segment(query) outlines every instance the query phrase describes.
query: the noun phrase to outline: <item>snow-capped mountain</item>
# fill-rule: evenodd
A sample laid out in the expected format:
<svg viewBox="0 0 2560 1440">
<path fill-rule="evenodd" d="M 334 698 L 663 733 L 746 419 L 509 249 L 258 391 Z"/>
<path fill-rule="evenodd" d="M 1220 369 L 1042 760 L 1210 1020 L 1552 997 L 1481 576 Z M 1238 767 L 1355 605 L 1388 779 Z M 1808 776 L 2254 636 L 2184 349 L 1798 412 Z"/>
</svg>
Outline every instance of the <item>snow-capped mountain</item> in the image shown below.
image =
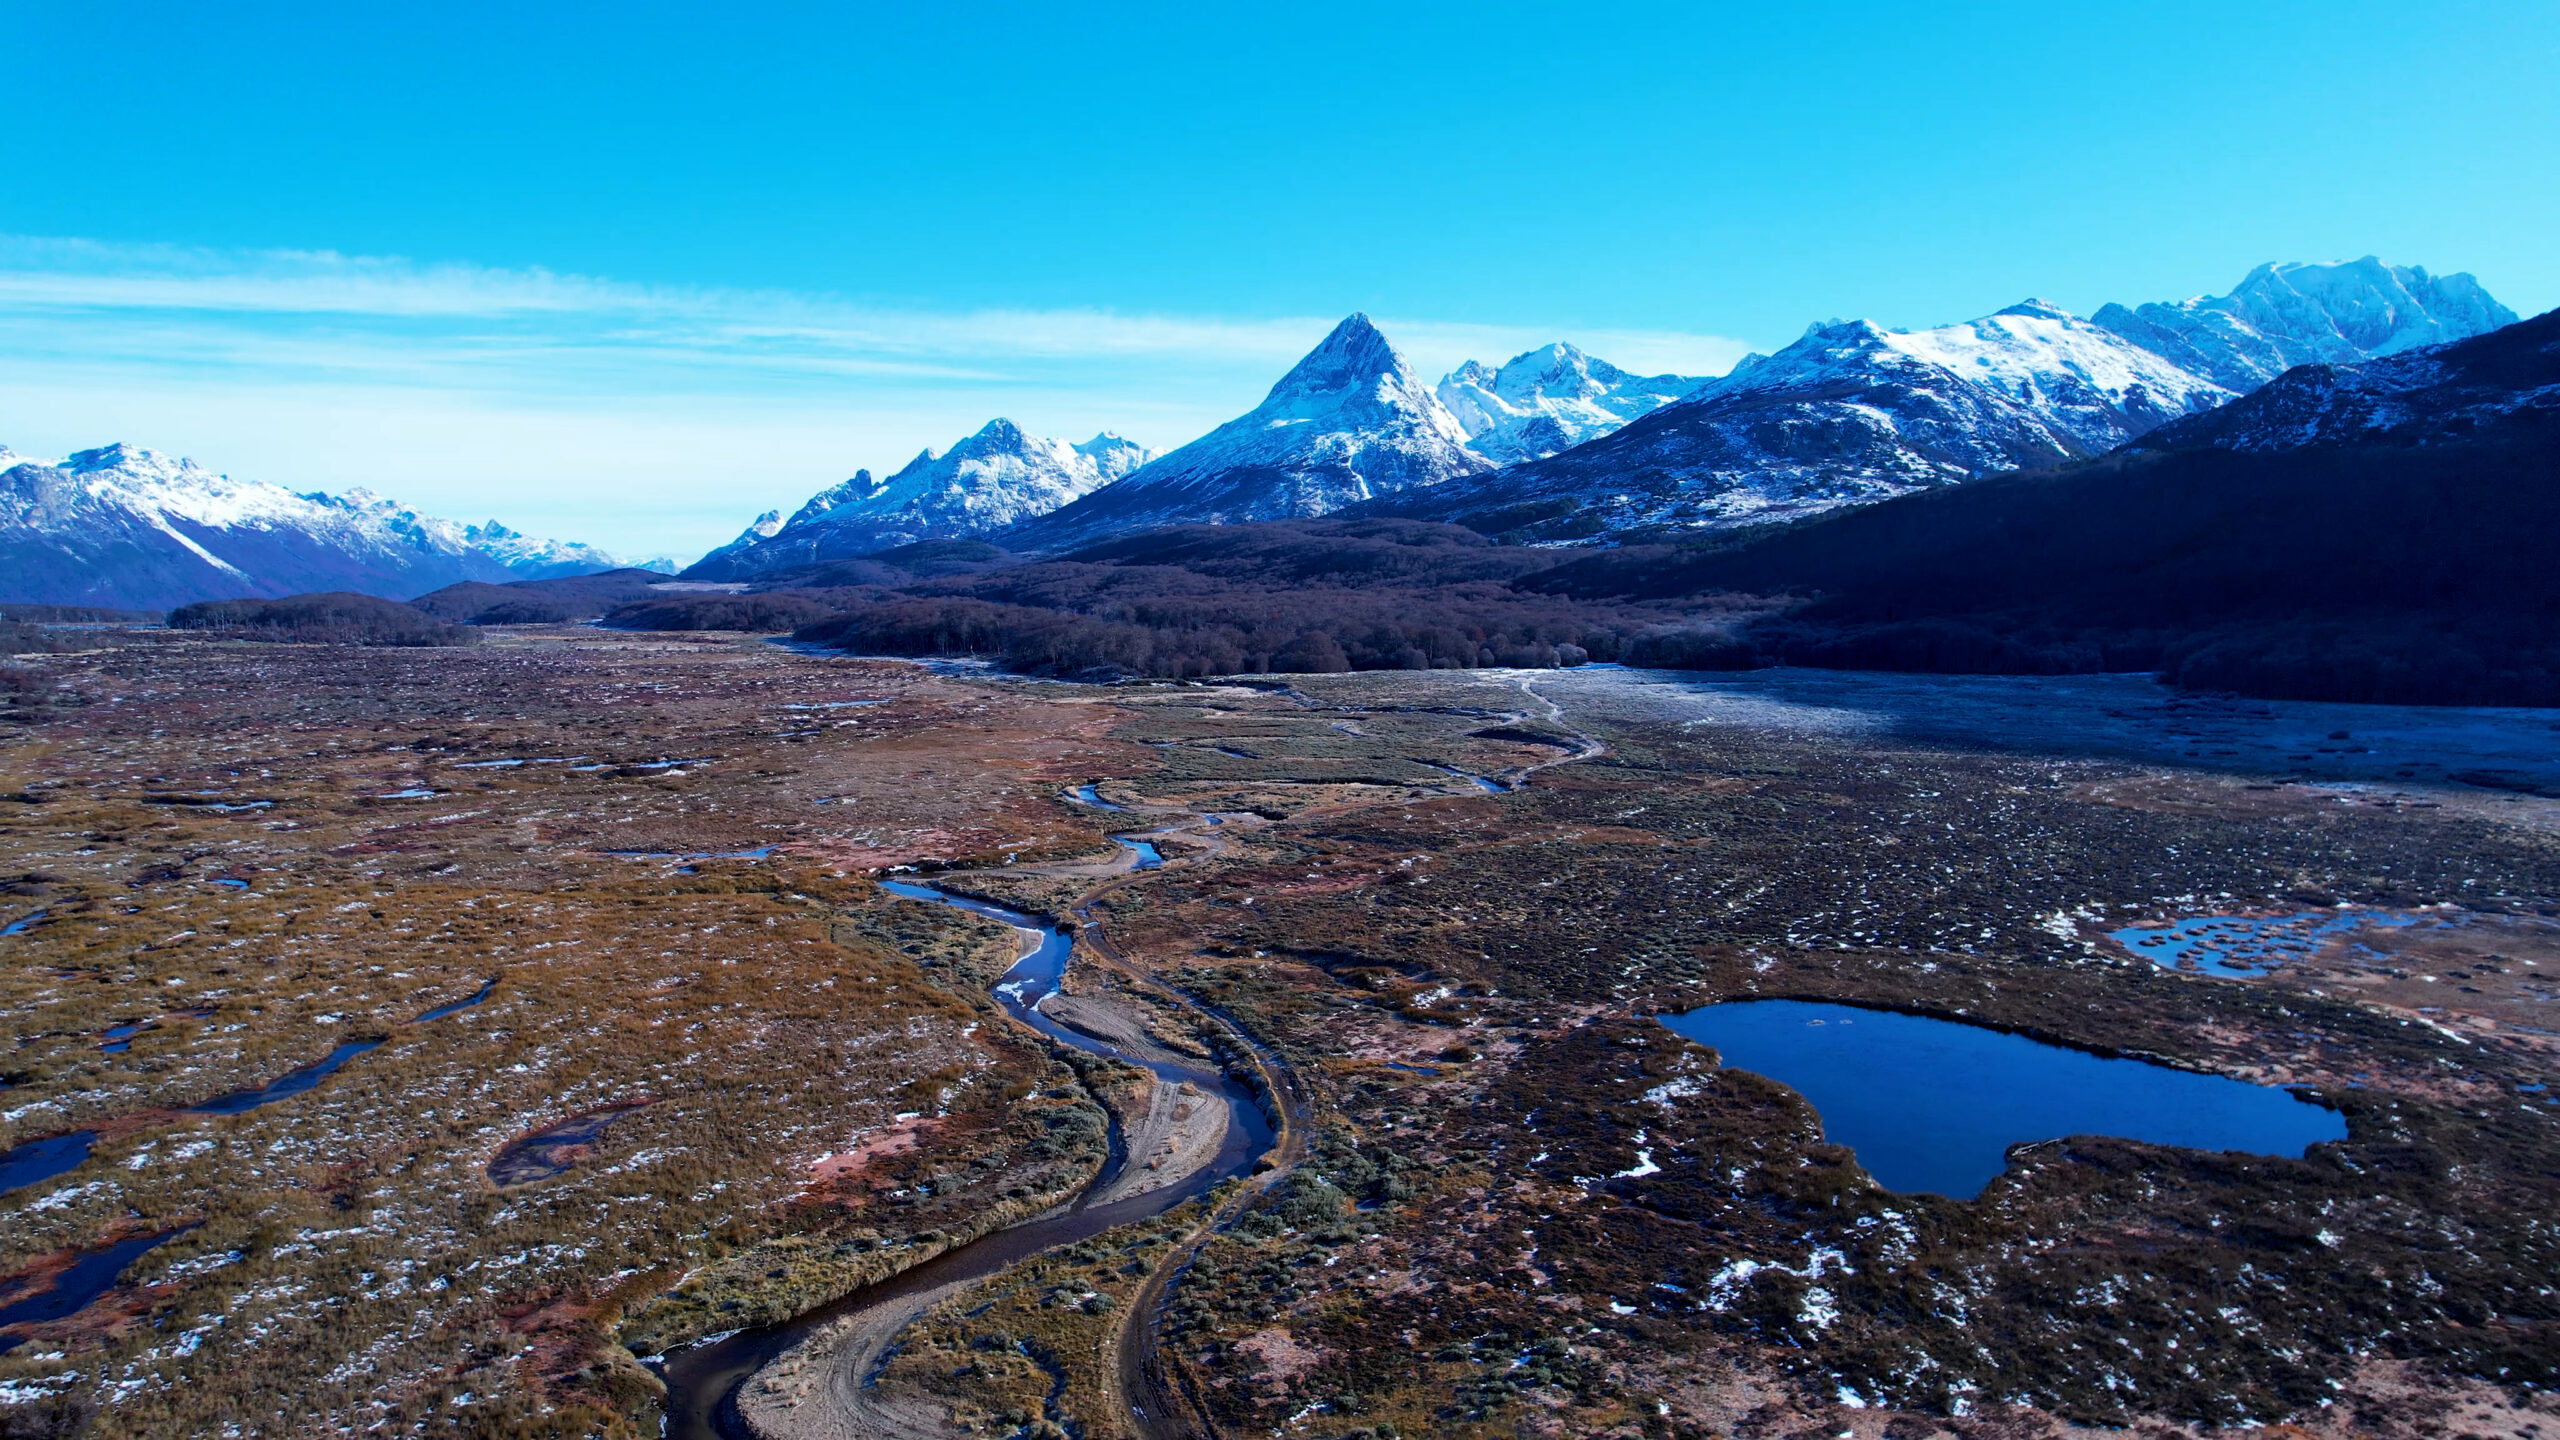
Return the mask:
<svg viewBox="0 0 2560 1440">
<path fill-rule="evenodd" d="M 2132 309 L 2113 305 L 2093 320 L 2032 300 L 1968 323 L 1900 333 L 1861 320 L 1820 323 L 1776 356 L 1749 356 L 1731 372 L 1609 434 L 1544 459 L 1526 461 L 1432 498 L 1434 515 L 1518 538 L 1550 541 L 1724 527 L 1803 515 L 1999 471 L 2045 466 L 2100 454 L 2180 418 L 2212 410 L 2297 362 L 2349 363 L 2490 329 L 2512 316 L 2465 274 L 2442 278 L 2368 259 L 2343 265 L 2262 265 L 2228 296 Z M 1384 513 L 1411 513 L 1392 499 L 1367 508 Z"/>
<path fill-rule="evenodd" d="M 1175 523 L 1219 523 L 1322 515 L 1373 497 L 1428 488 L 1492 469 L 1491 463 L 1467 447 L 1466 431 L 1364 314 L 1353 313 L 1289 371 L 1254 410 L 1149 463 L 1111 487 L 1007 532 L 998 542 L 1019 549 L 1066 549 L 1103 537 Z"/>
<path fill-rule="evenodd" d="M 1559 342 L 1516 356 L 1495 370 L 1470 359 L 1436 385 L 1435 395 L 1458 422 L 1471 449 L 1500 465 L 1546 457 L 1606 434 L 1685 395 L 1703 382 L 1701 377 L 1632 375 L 1567 343 Z"/>
<path fill-rule="evenodd" d="M 884 482 L 865 471 L 814 496 L 786 521 L 777 510 L 761 515 L 740 537 L 683 572 L 689 580 L 739 580 L 820 561 L 851 558 L 925 540 L 975 538 L 1050 513 L 1121 479 L 1154 458 L 1147 448 L 1106 431 L 1081 445 L 1027 434 L 1009 419 L 998 418 L 943 453 L 929 448 Z"/>
<path fill-rule="evenodd" d="M 156 609 L 209 599 L 347 589 L 402 599 L 461 580 L 506 581 L 614 569 L 613 558 L 589 546 L 525 537 L 497 523 L 469 526 L 427 515 L 363 489 L 302 495 L 266 482 L 237 480 L 150 450 L 120 443 L 46 463 L 1 451 L 0 455 L 0 600 Z"/>
<path fill-rule="evenodd" d="M 2103 329 L 2042 302 L 2030 301 L 1968 323 L 1915 332 L 1887 331 L 1867 321 L 1822 322 L 1776 355 L 1748 357 L 1729 373 L 1599 439 L 1546 459 L 1514 466 L 1434 500 L 1445 517 L 1529 538 L 1570 539 L 1638 529 L 1708 528 L 1809 513 L 1989 473 L 2097 454 L 2166 421 L 2222 403 L 2231 393 Z"/>
<path fill-rule="evenodd" d="M 585 543 L 531 537 L 514 530 L 493 519 L 483 524 L 463 527 L 461 534 L 465 543 L 495 559 L 521 579 L 544 579 L 593 573 L 620 567 L 621 562 L 607 552 Z"/>
<path fill-rule="evenodd" d="M 2415 446 L 2525 438 L 2547 449 L 2560 432 L 2560 310 L 2481 335 L 2350 365 L 2314 364 L 2299 366 L 2230 405 L 2156 430 L 2126 448 L 2147 453 L 2205 449 L 2274 453 L 2317 447 Z"/>
<path fill-rule="evenodd" d="M 2092 318 L 2098 324 L 2236 392 L 2246 392 L 2301 364 L 2348 364 L 2480 334 L 2515 322 L 2518 316 L 2490 296 L 2469 273 L 2432 277 L 2424 268 L 2391 266 L 2369 255 L 2354 262 L 2261 264 L 2228 295 L 2127 307 L 2110 303 Z"/>
</svg>

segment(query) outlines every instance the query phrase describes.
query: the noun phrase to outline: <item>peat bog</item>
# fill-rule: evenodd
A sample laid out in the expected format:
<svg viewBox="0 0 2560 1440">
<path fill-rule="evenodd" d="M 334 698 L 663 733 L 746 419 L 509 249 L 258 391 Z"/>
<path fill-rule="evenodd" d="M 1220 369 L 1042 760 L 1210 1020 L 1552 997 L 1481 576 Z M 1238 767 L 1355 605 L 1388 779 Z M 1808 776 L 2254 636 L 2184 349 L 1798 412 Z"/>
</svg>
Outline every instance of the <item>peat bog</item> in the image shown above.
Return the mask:
<svg viewBox="0 0 2560 1440">
<path fill-rule="evenodd" d="M 2031 1440 L 2100 1425 L 2165 1437 L 2279 1423 L 2328 1440 L 2549 1436 L 2555 1414 L 2560 906 L 2546 717 L 2188 699 L 2128 677 L 1967 678 L 1569 670 L 1304 673 L 1240 683 L 1037 684 L 701 633 L 483 624 L 474 646 L 353 647 L 177 630 L 9 661 L 30 677 L 0 694 L 0 870 L 16 877 L 0 999 L 12 1042 L 0 1127 L 0 1301 L 12 1310 L 0 1386 L 124 1436 L 319 1429 L 648 1436 L 702 1392 L 687 1363 L 774 1397 L 814 1390 L 798 1340 L 899 1286 L 961 1281 L 885 1334 L 867 1400 L 930 1430 L 1138 1437 L 1135 1394 L 1180 1433 Z M 1265 1065 L 1290 1076 L 1285 1145 L 1246 1107 L 1220 1152 L 1139 1201 L 1072 1207 L 1131 1163 L 1130 1126 Z M 2116 1089 L 2091 1073 L 2240 1097 L 2303 1129 L 2182 1130 L 2087 1109 Z M 1781 1054 L 1728 1030 L 1695 1044 L 1656 1017 L 1788 1015 Z M 1931 1130 L 2001 1100 L 2056 1109 Z"/>
</svg>

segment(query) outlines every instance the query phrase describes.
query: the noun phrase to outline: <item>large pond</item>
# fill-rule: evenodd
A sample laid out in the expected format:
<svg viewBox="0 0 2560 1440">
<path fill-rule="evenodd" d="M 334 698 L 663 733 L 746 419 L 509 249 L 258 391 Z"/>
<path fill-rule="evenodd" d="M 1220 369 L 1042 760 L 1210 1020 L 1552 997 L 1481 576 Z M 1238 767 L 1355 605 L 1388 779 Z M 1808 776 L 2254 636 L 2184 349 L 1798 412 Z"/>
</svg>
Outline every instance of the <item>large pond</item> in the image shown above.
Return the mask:
<svg viewBox="0 0 2560 1440">
<path fill-rule="evenodd" d="M 1725 1003 L 1658 1017 L 1672 1031 L 1717 1050 L 1723 1065 L 1765 1076 L 1793 1088 L 1819 1111 L 1827 1140 L 1850 1148 L 1866 1171 L 1888 1189 L 1970 1199 L 2002 1172 L 2012 1144 L 2077 1135 L 2104 1135 L 2199 1150 L 2299 1156 L 2312 1144 L 2346 1138 L 2342 1116 L 2280 1090 L 2135 1060 L 2104 1058 L 1971 1024 L 1816 1002 L 1769 1000 Z"/>
</svg>

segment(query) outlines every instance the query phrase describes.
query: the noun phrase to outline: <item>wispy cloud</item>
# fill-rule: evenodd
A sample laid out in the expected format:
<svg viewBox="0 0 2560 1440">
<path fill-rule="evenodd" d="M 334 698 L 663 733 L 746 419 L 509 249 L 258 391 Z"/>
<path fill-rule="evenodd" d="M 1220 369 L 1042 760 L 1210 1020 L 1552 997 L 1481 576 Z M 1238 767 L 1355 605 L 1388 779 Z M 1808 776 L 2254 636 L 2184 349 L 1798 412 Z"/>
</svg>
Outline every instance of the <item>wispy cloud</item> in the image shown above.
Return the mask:
<svg viewBox="0 0 2560 1440">
<path fill-rule="evenodd" d="M 125 438 L 305 489 L 368 484 L 434 510 L 496 511 L 626 550 L 703 549 L 762 507 L 787 506 L 860 465 L 882 469 L 1003 413 L 1034 429 L 1083 436 L 1108 427 L 1162 447 L 1180 443 L 1250 405 L 1338 316 L 1240 318 L 1125 314 L 1096 309 L 927 312 L 803 292 L 632 284 L 598 277 L 308 251 L 238 251 L 0 235 L 0 440 L 28 454 Z M 1648 331 L 1582 333 L 1381 316 L 1380 325 L 1428 376 L 1473 357 L 1491 362 L 1561 337 L 1640 372 L 1719 373 L 1744 351 L 1724 337 Z M 705 495 L 736 511 L 734 522 L 704 518 Z"/>
</svg>

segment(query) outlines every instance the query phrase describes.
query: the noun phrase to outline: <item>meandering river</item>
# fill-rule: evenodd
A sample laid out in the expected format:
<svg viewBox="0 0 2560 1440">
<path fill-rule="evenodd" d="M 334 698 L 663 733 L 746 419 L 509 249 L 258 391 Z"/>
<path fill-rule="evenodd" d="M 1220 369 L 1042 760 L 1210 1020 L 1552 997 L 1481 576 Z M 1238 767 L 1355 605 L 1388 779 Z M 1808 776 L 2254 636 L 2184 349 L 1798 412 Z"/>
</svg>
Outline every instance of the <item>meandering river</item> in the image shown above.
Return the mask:
<svg viewBox="0 0 2560 1440">
<path fill-rule="evenodd" d="M 1037 942 L 994 984 L 993 994 L 1011 1016 L 1061 1044 L 1145 1066 L 1168 1085 L 1189 1081 L 1226 1099 L 1230 1120 L 1221 1148 L 1210 1163 L 1178 1183 L 1106 1204 L 1073 1203 L 946 1252 L 918 1266 L 781 1324 L 744 1330 L 665 1356 L 660 1371 L 668 1386 L 664 1434 L 672 1440 L 741 1440 L 751 1434 L 735 1411 L 735 1393 L 742 1382 L 811 1332 L 842 1316 L 950 1284 L 984 1278 L 1023 1258 L 1162 1212 L 1248 1170 L 1274 1142 L 1274 1133 L 1250 1087 L 1218 1071 L 1142 1058 L 1061 1024 L 1039 1011 L 1039 1003 L 1057 990 L 1073 946 L 1073 933 L 1034 916 L 911 881 L 883 881 L 884 888 L 905 898 L 940 904 L 1004 922 Z M 1084 1196 L 1104 1195 L 1130 1162 L 1115 1123 L 1111 1156 Z"/>
</svg>

